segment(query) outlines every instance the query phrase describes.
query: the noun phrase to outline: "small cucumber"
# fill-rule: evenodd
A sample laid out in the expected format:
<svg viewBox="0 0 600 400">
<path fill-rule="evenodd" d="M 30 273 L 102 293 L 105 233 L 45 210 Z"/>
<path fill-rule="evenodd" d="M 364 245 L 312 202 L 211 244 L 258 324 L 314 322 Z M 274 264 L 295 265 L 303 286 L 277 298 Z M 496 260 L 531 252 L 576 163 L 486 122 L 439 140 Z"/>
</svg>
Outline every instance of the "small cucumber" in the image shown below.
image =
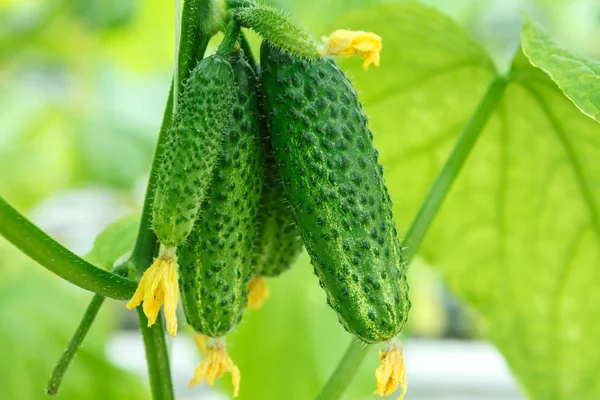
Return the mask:
<svg viewBox="0 0 600 400">
<path fill-rule="evenodd" d="M 200 214 L 186 243 L 178 248 L 179 281 L 186 319 L 196 332 L 212 338 L 224 336 L 237 325 L 246 306 L 248 291 L 247 286 L 250 279 L 253 248 L 256 232 L 256 222 L 261 185 L 260 167 L 263 161 L 258 124 L 259 115 L 257 99 L 255 95 L 256 79 L 252 68 L 235 52 L 231 60 L 235 79 L 234 94 L 237 102 L 232 112 L 231 125 L 227 131 L 220 162 L 213 174 L 212 184 L 207 197 L 202 205 Z M 219 90 L 214 96 L 223 95 Z"/>
<path fill-rule="evenodd" d="M 289 269 L 302 249 L 302 242 L 300 238 L 300 233 L 295 222 L 293 214 L 285 195 L 283 187 L 276 166 L 272 147 L 268 134 L 263 134 L 263 141 L 265 160 L 263 167 L 263 185 L 257 221 L 258 230 L 253 263 L 253 274 L 259 276 L 274 277 Z M 267 132 L 266 127 L 263 132 Z"/>
<path fill-rule="evenodd" d="M 219 55 L 214 55 L 201 61 L 191 74 L 180 97 L 178 108 L 172 124 L 166 133 L 166 137 L 157 172 L 156 188 L 153 207 L 153 228 L 160 242 L 167 248 L 175 248 L 187 238 L 198 214 L 199 208 L 206 195 L 217 162 L 233 108 L 234 74 L 231 66 L 225 58 Z"/>
<path fill-rule="evenodd" d="M 331 58 L 311 59 L 297 58 L 264 40 L 261 51 L 261 78 L 271 137 L 284 187 L 320 283 L 327 293 L 328 303 L 336 312 L 340 321 L 347 330 L 366 342 L 375 343 L 391 339 L 401 330 L 407 319 L 410 304 L 401 248 L 393 221 L 391 200 L 385 185 L 383 174 L 362 107 L 349 80 Z"/>
</svg>

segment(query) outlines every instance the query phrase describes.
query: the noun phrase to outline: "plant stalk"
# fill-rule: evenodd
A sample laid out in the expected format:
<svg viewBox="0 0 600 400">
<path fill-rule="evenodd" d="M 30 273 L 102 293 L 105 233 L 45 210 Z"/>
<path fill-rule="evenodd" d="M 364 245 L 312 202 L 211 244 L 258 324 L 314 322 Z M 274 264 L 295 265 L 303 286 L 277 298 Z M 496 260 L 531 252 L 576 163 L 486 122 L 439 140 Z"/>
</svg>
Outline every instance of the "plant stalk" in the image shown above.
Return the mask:
<svg viewBox="0 0 600 400">
<path fill-rule="evenodd" d="M 225 33 L 223 40 L 219 46 L 217 50 L 217 54 L 224 57 L 228 57 L 237 45 L 239 37 L 240 31 L 240 25 L 236 20 L 232 18 L 228 24 Z"/>
<path fill-rule="evenodd" d="M 93 298 L 85 312 L 84 316 L 77 329 L 54 369 L 46 387 L 46 393 L 54 397 L 58 392 L 60 386 L 65 373 L 77 351 L 80 347 L 96 317 L 106 297 L 96 294 Z"/>
<path fill-rule="evenodd" d="M 141 307 L 137 307 L 138 318 L 146 351 L 149 381 L 153 400 L 175 400 L 171 378 L 169 357 L 165 339 L 164 322 L 163 324 L 162 311 L 159 315 L 155 324 L 150 327 L 147 326 L 147 319 Z"/>
<path fill-rule="evenodd" d="M 130 298 L 134 292 L 136 286 L 134 282 L 95 266 L 84 260 L 61 245 L 45 233 L 8 204 L 4 199 L 0 198 L 0 234 L 24 253 L 44 267 L 64 279 L 82 288 L 113 299 L 122 300 Z"/>
<path fill-rule="evenodd" d="M 463 166 L 487 122 L 501 100 L 508 82 L 507 78 L 498 75 L 492 82 L 476 109 L 467 122 L 450 154 L 429 190 L 420 208 L 407 233 L 403 246 L 408 247 L 404 254 L 408 266 L 419 248 L 430 226 Z M 358 369 L 361 363 L 371 346 L 365 346 L 352 339 L 348 349 L 340 361 L 335 371 L 316 398 L 316 400 L 335 400 L 339 399 Z"/>
<path fill-rule="evenodd" d="M 364 343 L 353 339 L 330 379 L 317 396 L 315 400 L 327 400 L 340 398 L 360 365 L 371 348 Z"/>
</svg>

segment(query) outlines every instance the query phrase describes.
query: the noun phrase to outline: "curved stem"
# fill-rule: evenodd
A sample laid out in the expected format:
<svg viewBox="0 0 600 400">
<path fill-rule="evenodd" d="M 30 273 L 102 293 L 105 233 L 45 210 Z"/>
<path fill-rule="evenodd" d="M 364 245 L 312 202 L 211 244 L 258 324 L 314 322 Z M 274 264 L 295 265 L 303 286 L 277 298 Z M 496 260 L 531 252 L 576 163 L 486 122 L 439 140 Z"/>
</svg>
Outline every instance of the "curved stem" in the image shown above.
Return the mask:
<svg viewBox="0 0 600 400">
<path fill-rule="evenodd" d="M 237 44 L 240 32 L 240 25 L 236 20 L 232 18 L 228 24 L 226 29 L 224 38 L 217 50 L 217 54 L 225 57 L 229 56 Z"/>
<path fill-rule="evenodd" d="M 364 343 L 353 340 L 347 350 L 330 379 L 317 396 L 315 400 L 323 400 L 336 399 L 340 398 L 358 368 L 369 351 L 371 347 Z"/>
<path fill-rule="evenodd" d="M 156 322 L 152 327 L 147 327 L 147 319 L 141 307 L 136 308 L 146 352 L 149 379 L 153 400 L 173 400 L 175 399 L 172 385 L 169 358 L 165 337 L 164 325 L 161 311 Z"/>
<path fill-rule="evenodd" d="M 419 248 L 427 231 L 460 171 L 484 127 L 501 99 L 508 82 L 507 78 L 498 75 L 492 82 L 477 108 L 468 121 L 444 165 L 438 174 L 408 231 L 403 245 L 408 248 L 404 255 L 407 265 L 411 261 Z M 335 371 L 318 396 L 316 400 L 335 400 L 339 398 L 358 369 L 370 345 L 359 350 L 354 338 Z"/>
<path fill-rule="evenodd" d="M 0 197 L 0 234 L 24 253 L 52 272 L 66 280 L 82 288 L 104 296 L 120 300 L 128 299 L 134 292 L 136 284 L 129 280 L 94 266 L 76 255 L 61 245 L 24 217 Z"/>
<path fill-rule="evenodd" d="M 105 297 L 100 295 L 95 295 L 86 310 L 84 316 L 79 325 L 76 331 L 54 369 L 46 387 L 47 394 L 54 396 L 57 394 L 64 375 L 73 358 L 87 334 L 97 315 L 104 301 Z"/>
</svg>

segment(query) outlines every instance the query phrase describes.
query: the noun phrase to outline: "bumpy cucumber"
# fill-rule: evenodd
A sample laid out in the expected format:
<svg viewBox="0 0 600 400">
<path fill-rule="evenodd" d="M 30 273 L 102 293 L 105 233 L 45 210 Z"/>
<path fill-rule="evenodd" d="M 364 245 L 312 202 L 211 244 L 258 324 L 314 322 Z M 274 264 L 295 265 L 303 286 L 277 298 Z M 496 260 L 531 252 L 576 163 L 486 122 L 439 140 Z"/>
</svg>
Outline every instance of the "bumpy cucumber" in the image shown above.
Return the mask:
<svg viewBox="0 0 600 400">
<path fill-rule="evenodd" d="M 258 126 L 259 110 L 255 94 L 256 78 L 250 66 L 236 54 L 231 58 L 236 84 L 234 90 L 236 104 L 233 110 L 230 129 L 227 130 L 221 160 L 213 174 L 212 185 L 206 199 L 202 204 L 201 211 L 187 242 L 178 248 L 179 277 L 182 300 L 187 321 L 197 332 L 210 337 L 219 337 L 226 334 L 237 325 L 246 306 L 256 228 L 256 221 L 261 184 L 260 170 L 262 162 L 262 153 Z M 222 95 L 219 90 L 214 96 Z"/>
<path fill-rule="evenodd" d="M 392 217 L 391 201 L 385 185 L 383 174 L 362 107 L 348 78 L 331 59 L 318 59 L 312 60 L 297 58 L 265 41 L 261 50 L 262 80 L 265 104 L 273 146 L 286 193 L 321 285 L 327 293 L 328 303 L 336 312 L 340 321 L 347 330 L 366 342 L 373 343 L 388 340 L 398 333 L 406 322 L 410 305 L 401 249 Z"/>
<path fill-rule="evenodd" d="M 212 175 L 220 153 L 222 144 L 233 107 L 234 75 L 231 65 L 225 58 L 215 55 L 202 60 L 192 72 L 182 92 L 173 122 L 168 130 L 159 164 L 153 208 L 153 228 L 161 243 L 167 247 L 175 247 L 185 240 L 192 228 L 202 202 L 210 185 Z"/>
<path fill-rule="evenodd" d="M 257 221 L 258 230 L 253 263 L 253 274 L 259 276 L 274 277 L 289 269 L 302 249 L 302 242 L 300 238 L 300 233 L 295 222 L 293 214 L 285 195 L 282 183 L 275 164 L 273 150 L 267 128 L 262 126 L 263 137 L 262 137 L 265 161 L 263 167 L 263 185 Z"/>
</svg>

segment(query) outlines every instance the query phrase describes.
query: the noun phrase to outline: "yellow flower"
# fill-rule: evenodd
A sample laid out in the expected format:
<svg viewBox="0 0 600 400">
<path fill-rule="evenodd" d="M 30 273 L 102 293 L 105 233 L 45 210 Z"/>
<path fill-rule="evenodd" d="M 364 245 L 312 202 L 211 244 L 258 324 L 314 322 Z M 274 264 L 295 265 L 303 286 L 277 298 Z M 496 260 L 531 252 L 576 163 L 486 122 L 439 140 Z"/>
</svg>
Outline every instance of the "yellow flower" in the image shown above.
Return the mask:
<svg viewBox="0 0 600 400">
<path fill-rule="evenodd" d="M 380 36 L 370 32 L 343 30 L 337 30 L 330 34 L 330 36 L 322 38 L 324 45 L 322 52 L 324 56 L 331 55 L 339 55 L 345 57 L 349 57 L 355 54 L 359 54 L 362 60 L 364 58 L 363 67 L 366 70 L 373 63 L 377 68 L 380 63 L 380 53 L 382 49 L 382 40 Z"/>
<path fill-rule="evenodd" d="M 167 248 L 144 273 L 133 296 L 126 306 L 129 309 L 139 306 L 143 300 L 143 310 L 148 319 L 148 326 L 152 326 L 156 321 L 161 305 L 164 305 L 164 310 L 167 327 L 168 332 L 175 338 L 177 331 L 177 321 L 176 312 L 179 293 L 177 275 L 175 264 L 176 260 L 175 249 Z"/>
<path fill-rule="evenodd" d="M 213 346 L 208 346 L 208 352 L 204 347 L 205 356 L 196 369 L 193 377 L 189 384 L 190 387 L 201 382 L 204 378 L 209 385 L 213 386 L 215 378 L 221 378 L 225 373 L 230 372 L 232 376 L 232 383 L 234 387 L 233 397 L 237 397 L 239 393 L 240 378 L 240 372 L 238 367 L 236 366 L 228 355 L 220 338 L 217 338 Z M 206 345 L 206 340 L 196 340 L 197 344 L 202 343 L 202 347 Z"/>
<path fill-rule="evenodd" d="M 375 372 L 377 383 L 377 388 L 375 391 L 379 396 L 383 396 L 391 394 L 395 392 L 399 385 L 402 389 L 402 392 L 398 400 L 402 400 L 407 392 L 406 374 L 402 350 L 392 344 L 385 352 L 379 351 L 380 365 Z"/>
<path fill-rule="evenodd" d="M 254 276 L 250 282 L 248 287 L 249 291 L 248 298 L 248 308 L 260 308 L 269 297 L 269 289 L 267 285 L 265 277 Z"/>
</svg>

